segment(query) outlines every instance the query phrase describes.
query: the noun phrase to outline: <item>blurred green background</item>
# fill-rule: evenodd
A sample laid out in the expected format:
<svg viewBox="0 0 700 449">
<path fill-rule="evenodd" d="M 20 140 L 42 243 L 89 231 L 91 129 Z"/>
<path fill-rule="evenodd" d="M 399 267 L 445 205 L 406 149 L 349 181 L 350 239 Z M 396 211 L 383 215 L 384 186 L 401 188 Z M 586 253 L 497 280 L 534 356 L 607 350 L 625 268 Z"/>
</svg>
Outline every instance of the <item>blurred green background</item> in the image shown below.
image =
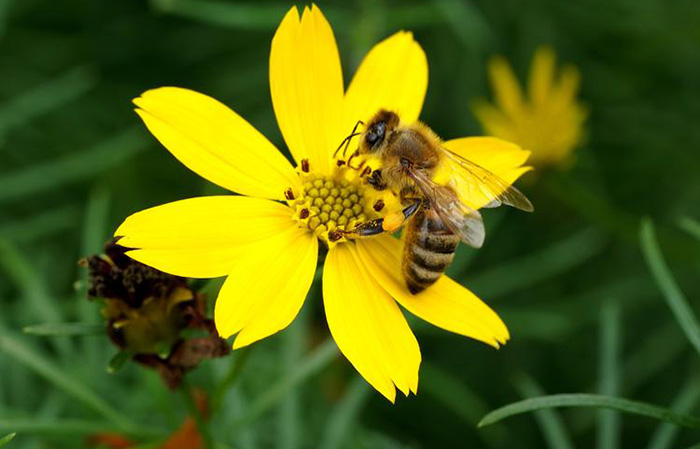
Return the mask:
<svg viewBox="0 0 700 449">
<path fill-rule="evenodd" d="M 419 394 L 391 405 L 365 383 L 329 342 L 318 285 L 314 286 L 299 318 L 288 330 L 255 345 L 246 353 L 206 362 L 189 379 L 223 404 L 208 424 L 214 439 L 223 448 L 557 448 L 685 448 L 700 441 L 700 430 L 685 430 L 647 418 L 584 407 L 522 415 L 477 430 L 477 423 L 488 411 L 529 396 L 584 391 L 644 401 L 690 413 L 697 412 L 700 399 L 699 357 L 676 318 L 692 318 L 686 309 L 674 315 L 668 305 L 682 302 L 668 282 L 659 288 L 644 258 L 639 236 L 640 219 L 652 218 L 663 256 L 692 309 L 700 289 L 700 211 L 700 3 L 695 0 L 469 1 L 450 0 L 427 2 L 367 0 L 354 2 L 318 2 L 334 28 L 348 81 L 370 46 L 399 29 L 411 29 L 429 57 L 430 83 L 422 118 L 444 138 L 482 133 L 468 106 L 475 97 L 491 97 L 485 74 L 488 56 L 503 53 L 523 80 L 536 46 L 551 44 L 561 61 L 576 64 L 582 73 L 581 100 L 591 109 L 585 139 L 570 170 L 545 172 L 525 179 L 519 185 L 537 207 L 533 215 L 510 210 L 486 211 L 488 238 L 482 251 L 461 248 L 450 273 L 488 302 L 508 323 L 513 339 L 499 351 L 419 322 L 412 323 L 423 353 Z M 130 100 L 149 88 L 170 85 L 192 88 L 224 101 L 283 149 L 271 106 L 267 75 L 270 40 L 289 3 L 198 0 L 66 0 L 0 0 L 0 436 L 17 431 L 8 448 L 81 448 L 94 432 L 131 428 L 145 446 L 174 431 L 187 413 L 181 395 L 167 391 L 155 373 L 132 364 L 111 375 L 104 369 L 116 351 L 105 336 L 39 336 L 22 333 L 24 326 L 56 322 L 100 323 L 99 305 L 85 301 L 85 272 L 75 264 L 80 257 L 98 252 L 124 217 L 143 208 L 218 190 L 185 168 L 151 137 L 132 111 Z M 648 259 L 664 268 L 651 231 L 645 241 Z M 236 367 L 243 368 L 228 390 L 220 386 Z M 208 284 L 211 299 L 217 284 Z"/>
</svg>

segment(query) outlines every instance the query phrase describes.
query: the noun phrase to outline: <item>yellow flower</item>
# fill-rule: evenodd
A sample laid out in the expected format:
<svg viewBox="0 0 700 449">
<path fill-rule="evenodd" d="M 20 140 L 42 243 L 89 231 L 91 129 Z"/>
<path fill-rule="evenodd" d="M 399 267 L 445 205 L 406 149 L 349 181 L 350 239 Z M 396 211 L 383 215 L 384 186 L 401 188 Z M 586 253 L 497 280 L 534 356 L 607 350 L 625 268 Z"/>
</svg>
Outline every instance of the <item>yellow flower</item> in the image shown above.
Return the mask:
<svg viewBox="0 0 700 449">
<path fill-rule="evenodd" d="M 528 88 L 528 98 L 523 98 L 523 94 L 511 67 L 503 57 L 494 57 L 489 64 L 489 75 L 495 98 L 495 106 L 483 100 L 476 101 L 473 111 L 486 133 L 515 143 L 531 151 L 532 155 L 528 162 L 537 167 L 541 167 L 566 163 L 574 148 L 581 142 L 583 125 L 587 116 L 586 110 L 576 99 L 580 84 L 580 75 L 576 67 L 569 65 L 563 68 L 559 77 L 555 79 L 555 54 L 551 48 L 544 46 L 537 49 L 532 62 Z"/>
<path fill-rule="evenodd" d="M 134 259 L 168 273 L 197 278 L 228 276 L 214 306 L 216 326 L 223 337 L 237 334 L 233 346 L 237 349 L 273 334 L 289 325 L 298 313 L 311 286 L 317 265 L 319 244 L 329 247 L 323 270 L 323 298 L 328 326 L 340 350 L 371 385 L 393 402 L 397 388 L 405 394 L 416 392 L 421 353 L 399 305 L 436 326 L 498 347 L 510 337 L 501 319 L 472 293 L 444 275 L 435 285 L 417 295 L 410 294 L 400 273 L 401 242 L 391 236 L 328 243 L 328 230 L 338 227 L 352 228 L 356 222 L 378 216 L 373 207 L 376 196 L 351 170 L 337 165 L 332 153 L 358 120 L 368 120 L 380 107 L 397 111 L 405 122 L 417 121 L 427 89 L 428 70 L 425 54 L 409 32 L 399 32 L 375 46 L 365 58 L 345 92 L 340 60 L 332 29 L 317 7 L 305 8 L 301 20 L 295 7 L 286 14 L 272 41 L 269 74 L 273 106 L 284 140 L 298 165 L 296 170 L 274 146 L 245 120 L 216 100 L 189 90 L 170 87 L 151 90 L 135 100 L 136 110 L 155 137 L 181 162 L 206 179 L 243 196 L 215 196 L 186 199 L 139 212 L 127 218 L 115 233 Z M 492 138 L 463 138 L 444 143 L 448 148 L 487 167 L 511 183 L 523 173 L 528 153 L 515 145 Z"/>
</svg>

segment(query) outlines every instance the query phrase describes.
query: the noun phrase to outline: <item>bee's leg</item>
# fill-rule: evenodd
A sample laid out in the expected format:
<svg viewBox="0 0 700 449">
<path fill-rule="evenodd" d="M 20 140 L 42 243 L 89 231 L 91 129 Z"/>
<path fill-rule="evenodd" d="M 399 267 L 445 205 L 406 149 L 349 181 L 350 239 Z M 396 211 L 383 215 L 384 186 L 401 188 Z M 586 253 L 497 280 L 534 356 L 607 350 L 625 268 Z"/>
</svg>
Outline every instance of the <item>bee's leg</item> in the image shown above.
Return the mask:
<svg viewBox="0 0 700 449">
<path fill-rule="evenodd" d="M 407 206 L 401 211 L 390 214 L 383 218 L 373 220 L 360 223 L 352 230 L 342 231 L 337 230 L 328 235 L 332 238 L 335 236 L 337 241 L 341 236 L 346 236 L 367 237 L 380 234 L 386 232 L 393 232 L 399 229 L 403 224 L 407 220 L 416 212 L 421 204 L 421 200 L 417 198 L 414 202 Z"/>
<path fill-rule="evenodd" d="M 386 183 L 382 177 L 381 170 L 378 169 L 373 171 L 369 177 L 367 178 L 367 182 L 376 190 L 380 191 L 384 190 L 388 187 Z"/>
<path fill-rule="evenodd" d="M 360 170 L 364 164 L 364 160 L 356 167 L 352 166 L 352 161 L 354 158 L 359 156 L 359 149 L 356 149 L 350 156 L 346 163 L 348 167 L 349 168 L 355 170 Z"/>
</svg>

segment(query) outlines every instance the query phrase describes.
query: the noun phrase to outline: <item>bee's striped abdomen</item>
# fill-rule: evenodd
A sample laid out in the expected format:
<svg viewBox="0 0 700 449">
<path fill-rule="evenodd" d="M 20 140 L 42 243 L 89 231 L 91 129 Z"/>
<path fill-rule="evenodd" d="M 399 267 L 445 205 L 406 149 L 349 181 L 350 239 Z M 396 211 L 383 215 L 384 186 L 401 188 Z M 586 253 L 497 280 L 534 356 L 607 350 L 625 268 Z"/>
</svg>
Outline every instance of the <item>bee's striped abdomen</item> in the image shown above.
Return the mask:
<svg viewBox="0 0 700 449">
<path fill-rule="evenodd" d="M 437 281 L 454 258 L 454 253 L 460 241 L 460 237 L 452 232 L 439 217 L 435 211 L 421 207 L 415 214 L 408 224 L 403 256 L 402 269 L 404 278 L 410 291 L 415 294 L 423 290 Z"/>
</svg>

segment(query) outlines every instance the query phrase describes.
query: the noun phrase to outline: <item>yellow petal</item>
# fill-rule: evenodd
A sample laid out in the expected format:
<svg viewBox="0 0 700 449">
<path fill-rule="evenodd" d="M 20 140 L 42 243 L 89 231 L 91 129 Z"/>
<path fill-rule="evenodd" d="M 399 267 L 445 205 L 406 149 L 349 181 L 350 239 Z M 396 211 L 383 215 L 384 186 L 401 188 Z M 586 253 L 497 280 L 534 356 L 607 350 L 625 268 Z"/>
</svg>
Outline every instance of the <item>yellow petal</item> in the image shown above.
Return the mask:
<svg viewBox="0 0 700 449">
<path fill-rule="evenodd" d="M 558 105 L 568 106 L 571 102 L 575 102 L 575 98 L 579 91 L 581 80 L 581 76 L 578 68 L 572 65 L 567 65 L 562 69 L 561 74 L 557 83 L 554 87 L 554 102 Z"/>
<path fill-rule="evenodd" d="M 346 93 L 344 103 L 344 130 L 348 135 L 358 120 L 366 121 L 381 108 L 397 112 L 403 121 L 410 123 L 418 119 L 425 98 L 428 82 L 428 65 L 424 51 L 414 39 L 412 33 L 401 31 L 379 43 L 367 54 L 357 71 Z"/>
<path fill-rule="evenodd" d="M 486 135 L 492 136 L 513 142 L 518 139 L 517 130 L 513 125 L 512 120 L 505 115 L 502 111 L 486 100 L 480 99 L 472 103 L 472 110 L 475 116 L 480 123 Z"/>
<path fill-rule="evenodd" d="M 446 276 L 442 276 L 434 285 L 416 295 L 411 294 L 406 287 L 401 271 L 402 242 L 390 236 L 381 237 L 359 241 L 357 245 L 362 262 L 380 285 L 405 308 L 415 315 L 443 329 L 484 342 L 495 347 L 506 342 L 509 338 L 508 330 L 496 313 L 471 292 Z"/>
<path fill-rule="evenodd" d="M 314 5 L 310 8 L 305 8 L 300 22 L 296 7 L 291 7 L 276 32 L 272 42 L 270 58 L 270 84 L 273 106 L 280 129 L 287 145 L 297 162 L 308 158 L 313 171 L 330 174 L 330 153 L 339 145 L 342 138 L 339 130 L 343 91 L 343 81 L 339 55 L 332 29 L 318 7 Z"/>
<path fill-rule="evenodd" d="M 268 140 L 246 121 L 226 106 L 211 97 L 186 89 L 171 87 L 148 90 L 133 102 L 138 106 L 137 112 L 153 135 L 183 164 L 206 179 L 222 187 L 241 194 L 263 198 L 283 200 L 285 188 L 298 188 L 298 177 L 290 163 Z"/>
<path fill-rule="evenodd" d="M 292 210 L 286 206 L 269 200 L 237 196 L 212 196 L 188 199 L 165 204 L 136 213 L 128 217 L 115 232 L 115 236 L 122 236 L 118 243 L 124 247 L 139 249 L 126 253 L 132 258 L 162 271 L 183 277 L 204 278 L 224 276 L 230 273 L 235 262 L 249 251 L 250 244 L 268 238 L 296 226 L 292 220 Z"/>
<path fill-rule="evenodd" d="M 218 332 L 225 338 L 238 333 L 233 345 L 234 349 L 242 347 L 271 335 L 288 326 L 298 314 L 313 280 L 317 262 L 318 240 L 311 232 L 298 228 L 292 228 L 278 235 L 249 246 L 248 254 L 235 265 L 220 292 L 215 305 L 215 320 Z"/>
<path fill-rule="evenodd" d="M 544 105 L 547 101 L 553 86 L 553 82 L 555 66 L 555 55 L 553 50 L 547 46 L 543 46 L 538 48 L 533 58 L 529 81 L 529 93 L 531 101 L 535 107 Z"/>
<path fill-rule="evenodd" d="M 397 304 L 375 280 L 359 257 L 358 250 L 354 244 L 346 243 L 334 247 L 328 254 L 325 264 L 323 278 L 323 293 L 326 316 L 331 333 L 341 351 L 365 379 L 382 394 L 393 402 L 396 394 L 394 385 L 406 395 L 411 391 L 417 392 L 418 372 L 421 359 L 418 344 Z"/>
<path fill-rule="evenodd" d="M 488 70 L 497 105 L 508 114 L 516 114 L 522 107 L 523 102 L 521 88 L 510 65 L 503 57 L 497 56 L 490 60 L 488 66 Z"/>
</svg>

